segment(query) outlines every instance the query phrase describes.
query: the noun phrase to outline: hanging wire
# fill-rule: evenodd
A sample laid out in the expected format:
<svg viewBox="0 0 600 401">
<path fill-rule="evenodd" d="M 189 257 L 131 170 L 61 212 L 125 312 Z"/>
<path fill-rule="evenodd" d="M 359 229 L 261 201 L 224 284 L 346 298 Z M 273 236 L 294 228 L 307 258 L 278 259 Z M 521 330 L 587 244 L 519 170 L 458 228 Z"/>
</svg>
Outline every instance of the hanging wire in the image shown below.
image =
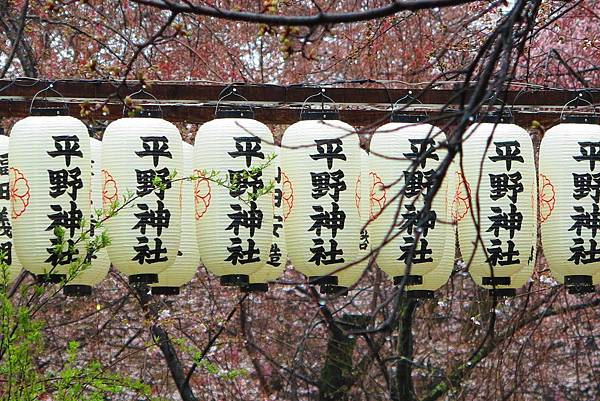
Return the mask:
<svg viewBox="0 0 600 401">
<path fill-rule="evenodd" d="M 423 110 L 423 114 L 417 114 L 397 113 L 403 110 L 412 104 L 416 102 L 422 105 L 424 104 L 421 100 L 414 96 L 412 90 L 409 90 L 407 94 L 394 102 L 391 106 L 391 112 L 390 121 L 395 122 L 414 123 L 421 122 L 427 119 L 428 115 L 427 110 Z M 395 107 L 400 103 L 405 103 L 405 106 L 398 109 Z"/>
</svg>

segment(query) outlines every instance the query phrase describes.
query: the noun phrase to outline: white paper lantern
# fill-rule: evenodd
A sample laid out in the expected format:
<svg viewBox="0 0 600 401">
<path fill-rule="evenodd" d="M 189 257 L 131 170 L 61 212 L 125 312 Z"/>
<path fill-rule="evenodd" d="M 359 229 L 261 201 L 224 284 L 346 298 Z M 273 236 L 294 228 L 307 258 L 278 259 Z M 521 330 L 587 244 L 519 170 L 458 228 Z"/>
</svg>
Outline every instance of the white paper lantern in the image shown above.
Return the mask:
<svg viewBox="0 0 600 401">
<path fill-rule="evenodd" d="M 532 271 L 535 261 L 537 222 L 537 198 L 534 156 L 532 142 L 528 133 L 517 125 L 504 123 L 496 124 L 483 122 L 474 124 L 464 135 L 462 160 L 463 170 L 456 197 L 457 201 L 458 235 L 462 257 L 469 266 L 469 271 L 475 282 L 482 287 L 497 291 L 498 295 L 509 295 L 515 291 L 510 278 L 523 270 Z M 480 225 L 481 240 L 474 247 L 477 237 L 476 222 Z"/>
<path fill-rule="evenodd" d="M 268 283 L 276 280 L 282 275 L 285 269 L 287 260 L 287 249 L 285 240 L 283 198 L 282 184 L 281 153 L 281 148 L 275 146 L 275 153 L 277 156 L 274 160 L 274 164 L 277 170 L 273 195 L 273 208 L 274 206 L 272 241 L 269 255 L 269 259 L 264 267 L 249 275 L 249 284 L 241 289 L 248 292 L 263 292 L 268 291 Z"/>
<path fill-rule="evenodd" d="M 200 258 L 209 271 L 219 276 L 222 285 L 248 285 L 249 275 L 264 267 L 269 258 L 271 246 L 273 217 L 272 194 L 259 194 L 275 182 L 276 168 L 272 160 L 274 156 L 273 136 L 267 126 L 255 120 L 247 118 L 218 118 L 202 125 L 197 132 L 195 146 L 195 174 L 200 177 L 195 183 L 195 214 Z M 252 169 L 257 169 L 255 174 L 250 174 Z M 220 179 L 222 184 L 216 183 Z"/>
<path fill-rule="evenodd" d="M 90 295 L 92 291 L 92 287 L 100 283 L 106 276 L 110 267 L 110 262 L 106 248 L 103 248 L 93 253 L 90 266 L 85 269 L 80 270 L 76 276 L 70 279 L 63 289 L 64 294 L 68 296 L 85 296 Z M 89 222 L 91 224 L 96 224 L 98 220 L 102 215 L 102 185 L 101 162 L 102 142 L 94 138 L 90 138 L 91 162 L 91 192 L 90 196 L 91 206 L 91 216 Z M 89 241 L 92 241 L 104 231 L 104 226 L 91 230 Z"/>
<path fill-rule="evenodd" d="M 6 264 L 4 270 L 0 270 L 0 285 L 12 283 L 16 278 L 22 269 L 21 265 L 14 249 L 13 248 L 11 214 L 10 192 L 9 185 L 9 138 L 0 133 L 0 250 L 3 254 L 2 261 Z"/>
<path fill-rule="evenodd" d="M 307 276 L 311 282 L 329 285 L 337 285 L 336 270 L 345 269 L 345 274 L 360 274 L 362 268 L 356 264 L 350 265 L 358 260 L 361 223 L 355 197 L 355 184 L 360 175 L 360 152 L 358 135 L 351 126 L 337 119 L 306 120 L 295 123 L 287 128 L 282 139 L 282 159 L 283 169 L 288 178 L 290 190 L 284 184 L 284 198 L 289 191 L 293 194 L 293 202 L 288 210 L 285 231 L 289 257 L 295 269 Z"/>
<path fill-rule="evenodd" d="M 570 292 L 594 292 L 593 286 L 600 278 L 600 248 L 598 231 L 600 222 L 600 126 L 595 124 L 577 123 L 560 123 L 548 130 L 544 136 L 540 146 L 539 179 L 539 199 L 541 230 L 543 250 L 549 267 L 556 279 L 570 287 Z"/>
<path fill-rule="evenodd" d="M 110 211 L 111 206 L 115 201 L 122 205 L 132 198 L 131 204 L 106 221 L 105 227 L 112 244 L 107 249 L 111 261 L 118 269 L 129 277 L 130 282 L 156 283 L 159 274 L 175 262 L 180 243 L 181 225 L 181 181 L 170 182 L 169 177 L 176 173 L 179 178 L 183 169 L 182 150 L 182 141 L 178 129 L 171 123 L 159 118 L 123 118 L 109 124 L 104 133 L 102 149 L 103 203 L 105 212 Z M 156 188 L 155 181 L 160 180 L 164 184 L 164 188 Z"/>
<path fill-rule="evenodd" d="M 11 130 L 9 149 L 9 163 L 13 232 L 13 244 L 20 261 L 26 269 L 38 276 L 38 280 L 56 282 L 65 279 L 72 263 L 80 263 L 85 256 L 85 244 L 81 241 L 75 246 L 82 232 L 81 224 L 84 219 L 89 221 L 90 211 L 89 197 L 90 185 L 90 145 L 88 131 L 84 124 L 75 118 L 64 116 L 31 116 L 17 122 Z M 60 250 L 61 243 L 55 233 L 58 227 L 64 228 L 64 240 Z"/>
<path fill-rule="evenodd" d="M 184 180 L 182 186 L 181 240 L 178 255 L 174 264 L 159 274 L 158 279 L 158 283 L 151 285 L 153 294 L 172 295 L 178 295 L 180 287 L 192 280 L 200 263 L 200 258 L 198 248 L 198 244 L 196 236 L 194 198 L 194 182 L 189 180 Z M 183 142 L 183 154 L 184 166 L 181 178 L 193 176 L 194 154 L 194 146 Z"/>
<path fill-rule="evenodd" d="M 370 231 L 374 251 L 378 251 L 377 262 L 380 268 L 393 278 L 395 284 L 415 285 L 422 283 L 422 276 L 434 270 L 441 263 L 446 241 L 451 237 L 450 213 L 447 204 L 448 182 L 444 180 L 432 201 L 430 211 L 424 211 L 425 198 L 437 177 L 437 170 L 447 151 L 439 145 L 447 139 L 442 131 L 428 124 L 420 124 L 409 122 L 393 122 L 384 125 L 375 132 L 371 141 L 371 163 L 373 187 L 371 198 L 371 212 L 375 218 Z M 411 262 L 410 272 L 406 276 L 407 262 Z M 420 237 L 415 245 L 418 233 Z"/>
</svg>

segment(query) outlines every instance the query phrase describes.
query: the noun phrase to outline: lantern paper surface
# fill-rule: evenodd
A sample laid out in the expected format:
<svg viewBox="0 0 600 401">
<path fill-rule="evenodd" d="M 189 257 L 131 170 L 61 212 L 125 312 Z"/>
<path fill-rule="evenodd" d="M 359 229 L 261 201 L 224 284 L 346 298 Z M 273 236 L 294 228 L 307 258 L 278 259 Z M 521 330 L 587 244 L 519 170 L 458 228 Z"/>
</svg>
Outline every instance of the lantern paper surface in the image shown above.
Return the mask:
<svg viewBox="0 0 600 401">
<path fill-rule="evenodd" d="M 540 146 L 539 159 L 539 199 L 541 231 L 543 249 L 549 268 L 557 280 L 568 285 L 573 284 L 597 283 L 600 278 L 600 254 L 598 224 L 600 220 L 600 125 L 566 123 L 557 125 L 546 132 Z"/>
<path fill-rule="evenodd" d="M 247 283 L 248 275 L 264 267 L 269 258 L 272 237 L 273 211 L 272 195 L 268 193 L 260 195 L 263 190 L 275 182 L 276 168 L 272 160 L 274 151 L 273 136 L 267 126 L 253 119 L 239 118 L 220 118 L 203 124 L 198 130 L 195 143 L 195 174 L 200 177 L 195 183 L 195 217 L 199 251 L 202 262 L 211 273 L 221 276 L 221 283 L 227 285 Z M 220 185 L 210 178 L 211 171 L 217 173 L 214 179 L 222 180 L 226 185 Z M 251 169 L 256 169 L 255 173 L 251 173 Z"/>
<path fill-rule="evenodd" d="M 361 222 L 355 196 L 355 184 L 360 175 L 361 160 L 358 135 L 350 125 L 338 120 L 304 120 L 296 123 L 287 128 L 282 138 L 282 156 L 283 169 L 289 180 L 289 189 L 284 188 L 284 196 L 289 190 L 293 195 L 293 205 L 287 212 L 285 231 L 289 257 L 295 269 L 310 278 L 327 276 L 344 267 L 347 274 L 360 275 L 361 267 L 356 264 L 349 266 L 358 259 Z"/>
<path fill-rule="evenodd" d="M 512 288 L 511 277 L 523 270 L 531 271 L 535 263 L 535 256 L 537 225 L 537 198 L 534 156 L 532 142 L 527 131 L 513 124 L 502 124 L 482 123 L 473 125 L 465 134 L 462 158 L 463 167 L 456 196 L 459 244 L 464 261 L 469 267 L 469 272 L 477 284 L 486 288 Z M 477 231 L 473 216 L 480 224 L 481 241 L 477 241 L 477 249 L 474 245 L 477 238 Z M 477 199 L 479 199 L 479 209 L 477 209 Z M 471 213 L 471 207 L 475 208 Z"/>
<path fill-rule="evenodd" d="M 182 142 L 178 129 L 172 124 L 159 118 L 123 118 L 109 124 L 104 133 L 102 150 L 103 204 L 106 213 L 116 200 L 121 206 L 126 201 L 135 198 L 131 204 L 106 221 L 105 227 L 112 244 L 107 249 L 111 262 L 121 271 L 130 277 L 130 281 L 156 282 L 158 273 L 163 271 L 175 262 L 180 243 L 181 201 L 181 181 L 169 183 L 169 177 L 177 172 L 178 177 L 183 169 L 182 150 Z M 159 180 L 165 185 L 159 189 L 155 184 Z"/>
<path fill-rule="evenodd" d="M 272 241 L 268 260 L 265 266 L 250 275 L 249 280 L 249 284 L 260 283 L 267 283 L 278 279 L 284 272 L 287 260 L 287 249 L 285 241 L 283 200 L 281 158 L 281 149 L 278 147 L 273 147 L 277 156 L 273 161 L 274 165 L 277 170 L 273 195 L 273 222 Z"/>
<path fill-rule="evenodd" d="M 359 211 L 359 216 L 361 224 L 360 231 L 360 239 L 358 243 L 359 249 L 359 259 L 365 259 L 357 263 L 356 268 L 343 270 L 334 274 L 338 279 L 337 287 L 349 287 L 355 284 L 362 276 L 364 269 L 368 267 L 371 250 L 369 235 L 367 223 L 369 220 L 370 197 L 369 196 L 370 191 L 369 178 L 370 169 L 369 156 L 365 150 L 360 148 L 361 160 L 361 172 L 355 186 L 355 197 L 356 205 Z"/>
<path fill-rule="evenodd" d="M 194 205 L 194 182 L 189 180 L 183 180 L 182 186 L 181 242 L 178 255 L 174 264 L 159 274 L 159 283 L 152 285 L 154 291 L 154 287 L 173 287 L 178 288 L 192 280 L 200 263 L 194 216 L 195 212 Z M 193 146 L 184 142 L 183 145 L 183 155 L 184 167 L 180 178 L 193 176 L 194 150 Z"/>
<path fill-rule="evenodd" d="M 96 212 L 102 212 L 102 183 L 101 164 L 102 142 L 94 138 L 90 138 L 91 162 L 91 193 L 90 197 L 91 205 L 91 214 L 90 223 L 95 224 L 100 216 L 101 219 L 103 215 Z M 78 275 L 69 281 L 67 285 L 77 285 L 94 286 L 101 282 L 106 276 L 110 267 L 110 262 L 106 247 L 97 251 L 92 257 L 91 264 L 87 269 L 80 271 Z M 90 241 L 103 233 L 104 226 L 92 230 Z"/>
<path fill-rule="evenodd" d="M 0 271 L 0 284 L 9 284 L 16 279 L 22 268 L 13 246 L 12 235 L 11 210 L 9 180 L 9 137 L 2 135 L 0 137 L 0 232 L 0 250 L 3 254 L 2 260 L 6 265 L 4 269 L 4 276 L 1 275 L 3 271 Z"/>
<path fill-rule="evenodd" d="M 371 163 L 373 187 L 372 191 L 371 212 L 376 218 L 370 231 L 372 242 L 374 249 L 381 247 L 377 259 L 378 266 L 398 283 L 406 273 L 407 263 L 411 264 L 409 275 L 405 282 L 418 284 L 422 280 L 422 276 L 434 270 L 441 262 L 446 242 L 451 236 L 450 214 L 447 205 L 448 182 L 444 179 L 432 201 L 430 210 L 425 212 L 423 208 L 427 194 L 432 186 L 440 163 L 446 156 L 446 151 L 438 146 L 447 139 L 439 129 L 427 124 L 420 124 L 393 122 L 380 127 L 375 133 L 371 141 Z"/>
<path fill-rule="evenodd" d="M 89 195 L 90 191 L 90 145 L 88 131 L 85 125 L 77 119 L 66 116 L 32 116 L 19 121 L 13 127 L 11 131 L 9 150 L 9 163 L 13 232 L 13 245 L 21 262 L 26 269 L 36 275 L 51 274 L 55 281 L 68 273 L 70 264 L 85 258 L 85 245 L 80 240 L 79 245 L 73 246 L 80 237 L 82 231 L 81 224 L 84 219 L 89 221 L 90 211 Z M 64 229 L 63 249 L 58 249 L 60 242 L 54 231 L 60 226 Z"/>
</svg>

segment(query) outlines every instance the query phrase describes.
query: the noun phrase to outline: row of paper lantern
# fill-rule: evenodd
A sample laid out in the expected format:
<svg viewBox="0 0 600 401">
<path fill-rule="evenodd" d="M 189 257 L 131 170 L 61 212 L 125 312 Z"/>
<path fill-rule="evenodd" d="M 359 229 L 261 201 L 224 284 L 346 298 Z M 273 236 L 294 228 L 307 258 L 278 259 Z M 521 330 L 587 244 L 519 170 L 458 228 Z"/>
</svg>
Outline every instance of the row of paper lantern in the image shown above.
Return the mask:
<svg viewBox="0 0 600 401">
<path fill-rule="evenodd" d="M 281 275 L 288 256 L 294 268 L 322 287 L 323 292 L 343 291 L 359 280 L 373 252 L 378 266 L 416 296 L 429 296 L 449 279 L 454 263 L 456 222 L 461 252 L 477 285 L 508 295 L 523 285 L 532 274 L 536 258 L 538 203 L 545 257 L 555 277 L 577 291 L 591 291 L 600 278 L 600 250 L 596 249 L 596 235 L 600 225 L 600 173 L 595 172 L 597 162 L 600 170 L 600 127 L 592 124 L 561 124 L 546 133 L 540 150 L 539 203 L 533 146 L 527 131 L 513 124 L 475 123 L 465 135 L 461 160 L 448 161 L 446 134 L 427 124 L 399 120 L 380 127 L 371 140 L 370 155 L 360 149 L 357 132 L 330 112 L 291 125 L 284 133 L 281 152 L 274 146 L 271 131 L 259 121 L 229 114 L 200 126 L 194 147 L 183 143 L 176 126 L 159 118 L 123 118 L 108 125 L 102 142 L 89 138 L 87 128 L 78 120 L 65 116 L 32 116 L 18 122 L 0 145 L 9 149 L 7 174 L 2 174 L 8 195 L 2 198 L 7 228 L 3 248 L 9 250 L 10 272 L 18 271 L 21 265 L 44 280 L 60 280 L 68 276 L 72 259 L 88 254 L 81 236 L 80 220 L 93 215 L 93 209 L 120 209 L 94 235 L 105 229 L 112 243 L 91 260 L 91 266 L 69 282 L 67 293 L 84 294 L 104 278 L 111 262 L 133 282 L 148 282 L 156 293 L 174 293 L 193 276 L 201 260 L 209 271 L 221 277 L 221 284 L 260 290 Z M 61 241 L 57 241 L 57 226 L 62 228 Z M 192 181 L 176 179 L 182 176 L 194 176 Z M 265 194 L 273 181 L 274 192 Z M 442 181 L 441 167 L 448 170 Z M 424 211 L 425 200 L 432 206 Z"/>
</svg>

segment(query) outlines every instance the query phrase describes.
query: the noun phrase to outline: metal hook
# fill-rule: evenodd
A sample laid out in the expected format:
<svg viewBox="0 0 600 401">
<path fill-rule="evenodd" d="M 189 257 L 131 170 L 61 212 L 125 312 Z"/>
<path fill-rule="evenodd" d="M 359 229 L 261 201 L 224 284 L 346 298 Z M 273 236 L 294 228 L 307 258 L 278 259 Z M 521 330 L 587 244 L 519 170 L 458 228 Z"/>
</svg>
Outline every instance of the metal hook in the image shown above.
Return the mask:
<svg viewBox="0 0 600 401">
<path fill-rule="evenodd" d="M 152 94 L 150 92 L 146 91 L 146 85 L 142 85 L 142 87 L 138 90 L 130 94 L 129 97 L 131 99 L 140 94 L 145 95 L 153 99 L 157 102 L 156 106 L 157 106 L 160 113 L 160 118 L 163 118 L 164 115 L 158 99 Z M 147 111 L 147 112 L 140 115 L 143 117 L 156 117 L 156 114 L 151 112 L 152 111 Z M 125 111 L 128 106 L 124 104 L 122 112 L 123 115 L 125 115 Z"/>
<path fill-rule="evenodd" d="M 48 91 L 56 94 L 60 97 L 64 99 L 64 96 L 58 91 L 54 87 L 54 83 L 57 81 L 52 81 L 47 87 L 35 93 L 30 104 L 29 111 L 30 116 L 34 114 L 41 115 L 68 115 L 69 108 L 64 101 L 62 108 L 39 108 L 37 112 L 34 111 L 37 110 L 33 108 L 34 103 L 36 99 L 40 94 Z M 44 99 L 48 98 L 45 95 L 43 98 Z M 60 113 L 62 109 L 65 113 Z"/>
<path fill-rule="evenodd" d="M 244 117 L 253 118 L 254 114 L 254 111 L 251 105 L 247 104 L 243 105 L 238 109 L 228 111 L 230 112 L 224 111 L 219 112 L 220 105 L 223 100 L 229 97 L 235 97 L 240 99 L 245 102 L 249 102 L 247 98 L 242 95 L 238 93 L 237 89 L 233 83 L 225 87 L 219 94 L 219 98 L 216 105 L 215 112 L 215 117 L 220 118 L 230 117 L 237 118 Z M 249 115 L 245 115 L 246 111 L 240 109 L 244 107 L 248 109 Z"/>
<path fill-rule="evenodd" d="M 561 112 L 559 119 L 564 121 L 565 117 L 563 117 L 565 110 L 571 103 L 583 101 L 584 102 L 592 108 L 594 116 L 598 114 L 597 113 L 593 103 L 583 97 L 583 93 L 586 91 L 580 91 L 577 95 L 577 96 L 570 100 L 562 107 Z M 577 105 L 574 107 L 578 107 Z"/>
<path fill-rule="evenodd" d="M 319 92 L 309 96 L 305 99 L 301 107 L 300 114 L 301 119 L 317 119 L 321 120 L 332 119 L 339 119 L 339 110 L 334 100 L 329 96 L 325 94 L 326 90 L 325 88 L 320 88 Z M 307 103 L 312 99 L 320 96 L 321 102 L 321 111 L 305 111 Z M 334 110 L 325 110 L 325 100 L 332 104 Z"/>
</svg>

